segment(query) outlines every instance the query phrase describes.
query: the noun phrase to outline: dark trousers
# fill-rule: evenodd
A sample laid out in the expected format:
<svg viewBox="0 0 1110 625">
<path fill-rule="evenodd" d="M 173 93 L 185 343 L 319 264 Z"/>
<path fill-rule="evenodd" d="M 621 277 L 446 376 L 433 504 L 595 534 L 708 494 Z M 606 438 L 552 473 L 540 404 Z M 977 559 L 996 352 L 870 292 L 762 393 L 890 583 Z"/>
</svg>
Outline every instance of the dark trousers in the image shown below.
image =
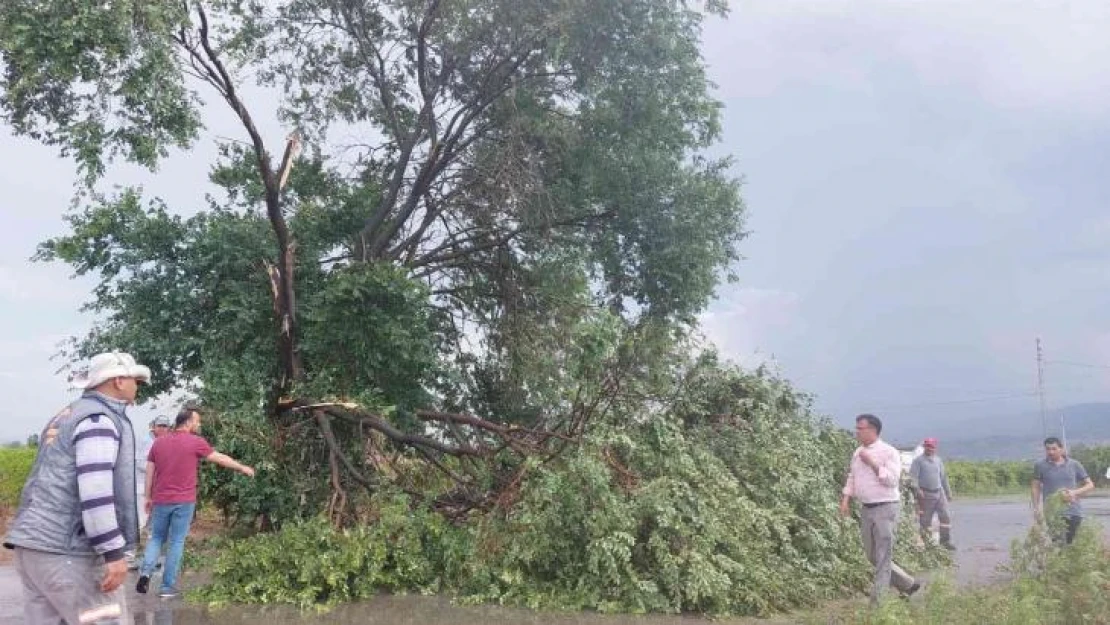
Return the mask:
<svg viewBox="0 0 1110 625">
<path fill-rule="evenodd" d="M 1051 529 L 1052 538 L 1055 543 L 1059 544 L 1063 543 L 1069 545 L 1073 542 L 1082 521 L 1082 517 L 1076 516 L 1065 516 L 1063 524 L 1057 525 Z"/>
</svg>

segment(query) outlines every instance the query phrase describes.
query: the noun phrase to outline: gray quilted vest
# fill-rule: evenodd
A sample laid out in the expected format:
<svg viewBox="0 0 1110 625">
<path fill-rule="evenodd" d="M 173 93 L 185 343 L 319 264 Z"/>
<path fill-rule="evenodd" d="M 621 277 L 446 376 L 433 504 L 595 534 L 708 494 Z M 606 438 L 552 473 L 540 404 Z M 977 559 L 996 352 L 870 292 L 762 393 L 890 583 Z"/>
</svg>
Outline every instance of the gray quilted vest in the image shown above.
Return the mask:
<svg viewBox="0 0 1110 625">
<path fill-rule="evenodd" d="M 78 488 L 74 439 L 74 430 L 80 422 L 96 415 L 110 419 L 120 434 L 120 446 L 113 473 L 116 516 L 126 543 L 125 550 L 133 551 L 137 545 L 139 533 L 135 457 L 136 444 L 133 427 L 125 412 L 125 404 L 90 390 L 53 418 L 40 436 L 40 446 L 30 474 L 22 492 L 19 507 L 4 544 L 8 548 L 19 547 L 37 551 L 71 555 L 95 555 L 83 526 Z"/>
</svg>

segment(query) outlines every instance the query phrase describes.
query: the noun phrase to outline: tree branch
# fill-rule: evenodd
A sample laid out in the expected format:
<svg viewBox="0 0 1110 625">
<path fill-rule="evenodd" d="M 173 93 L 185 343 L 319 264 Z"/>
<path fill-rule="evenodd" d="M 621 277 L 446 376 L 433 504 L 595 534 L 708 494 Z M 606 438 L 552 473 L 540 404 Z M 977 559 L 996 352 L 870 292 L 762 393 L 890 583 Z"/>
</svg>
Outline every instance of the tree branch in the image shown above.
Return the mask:
<svg viewBox="0 0 1110 625">
<path fill-rule="evenodd" d="M 328 415 L 353 422 L 361 423 L 383 434 L 395 443 L 414 448 L 421 447 L 456 457 L 471 456 L 483 456 L 482 451 L 469 447 L 453 447 L 427 437 L 406 433 L 396 428 L 382 417 L 368 413 L 351 411 L 337 407 L 326 407 L 322 408 Z"/>
<path fill-rule="evenodd" d="M 318 409 L 313 412 L 320 427 L 322 435 L 327 443 L 333 459 L 337 458 L 343 465 L 354 479 L 372 493 L 376 490 L 377 486 L 357 469 L 343 451 L 334 434 L 328 414 L 323 409 Z"/>
</svg>

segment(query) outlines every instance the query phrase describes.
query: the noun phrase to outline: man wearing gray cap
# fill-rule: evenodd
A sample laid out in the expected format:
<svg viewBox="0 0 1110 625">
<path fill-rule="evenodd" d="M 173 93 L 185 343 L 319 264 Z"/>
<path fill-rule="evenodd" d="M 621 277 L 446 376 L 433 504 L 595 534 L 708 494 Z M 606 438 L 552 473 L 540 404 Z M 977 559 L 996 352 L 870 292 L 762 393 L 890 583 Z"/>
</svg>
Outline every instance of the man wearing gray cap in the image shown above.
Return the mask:
<svg viewBox="0 0 1110 625">
<path fill-rule="evenodd" d="M 149 434 L 138 444 L 135 458 L 136 468 L 136 473 L 140 528 L 145 528 L 148 518 L 145 502 L 145 491 L 147 464 L 147 456 L 156 439 L 170 432 L 171 423 L 169 417 L 163 416 L 158 416 L 149 423 Z"/>
<path fill-rule="evenodd" d="M 140 533 L 146 528 L 149 515 L 146 508 L 145 486 L 147 478 L 147 467 L 146 458 L 155 440 L 169 432 L 170 428 L 170 419 L 165 416 L 159 416 L 149 422 L 149 433 L 137 441 L 135 461 L 136 467 L 136 482 Z M 129 552 L 126 556 L 130 570 L 135 570 L 139 567 L 134 552 Z"/>
<path fill-rule="evenodd" d="M 95 355 L 90 361 L 86 376 L 74 385 L 84 390 L 81 396 L 51 419 L 41 434 L 38 453 L 22 492 L 21 501 L 3 546 L 13 549 L 23 588 L 25 622 L 29 625 L 77 625 L 94 612 L 102 622 L 128 622 L 122 584 L 127 574 L 126 553 L 136 548 L 139 532 L 135 463 L 136 435 L 125 408 L 135 401 L 139 382 L 149 382 L 151 371 L 126 353 L 112 352 Z"/>
</svg>

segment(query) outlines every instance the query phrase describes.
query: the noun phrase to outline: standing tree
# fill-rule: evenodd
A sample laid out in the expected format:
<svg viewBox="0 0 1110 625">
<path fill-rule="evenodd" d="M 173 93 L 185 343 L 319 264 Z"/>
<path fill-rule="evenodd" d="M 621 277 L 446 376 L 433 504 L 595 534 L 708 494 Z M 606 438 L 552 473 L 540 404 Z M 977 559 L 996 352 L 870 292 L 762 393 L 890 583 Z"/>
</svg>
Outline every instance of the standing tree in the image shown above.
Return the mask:
<svg viewBox="0 0 1110 625">
<path fill-rule="evenodd" d="M 103 177 L 113 157 L 153 168 L 173 148 L 190 147 L 210 107 L 227 107 L 240 122 L 246 142 L 226 144 L 211 177 L 224 193 L 194 218 L 181 219 L 159 200 L 146 201 L 133 189 L 101 196 L 69 218 L 73 233 L 44 243 L 39 255 L 101 278 L 89 308 L 103 316 L 76 352 L 123 344 L 155 368 L 158 392 L 191 385 L 224 410 L 248 413 L 262 403 L 274 436 L 254 431 L 311 485 L 329 484 L 332 507 L 341 509 L 351 483 L 374 489 L 393 469 L 388 448 L 411 449 L 457 485 L 443 500 L 464 509 L 497 501 L 503 489 L 518 482 L 529 456 L 550 457 L 578 439 L 627 378 L 667 364 L 643 362 L 631 339 L 682 335 L 707 303 L 722 272 L 737 258 L 744 210 L 727 162 L 700 155 L 718 136 L 718 103 L 711 97 L 698 47 L 702 16 L 726 12 L 721 0 L 282 0 L 12 0 L 0 12 L 2 111 L 15 132 L 41 140 L 76 160 L 89 186 Z M 280 148 L 259 129 L 257 119 L 276 115 L 293 130 Z"/>
</svg>

